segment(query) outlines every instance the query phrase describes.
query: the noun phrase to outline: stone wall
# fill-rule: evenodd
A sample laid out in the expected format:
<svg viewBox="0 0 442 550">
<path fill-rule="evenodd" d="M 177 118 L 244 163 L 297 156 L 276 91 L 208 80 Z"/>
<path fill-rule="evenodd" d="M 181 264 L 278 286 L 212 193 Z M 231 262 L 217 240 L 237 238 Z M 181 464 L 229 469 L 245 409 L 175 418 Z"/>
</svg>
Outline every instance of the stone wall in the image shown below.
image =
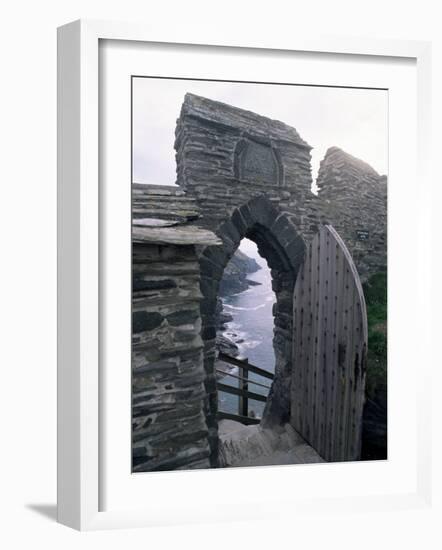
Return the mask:
<svg viewBox="0 0 442 550">
<path fill-rule="evenodd" d="M 329 221 L 339 233 L 352 255 L 360 276 L 363 281 L 370 275 L 379 271 L 386 269 L 387 259 L 387 180 L 386 176 L 380 176 L 371 166 L 336 147 L 330 147 L 321 163 L 317 181 L 318 195 L 323 203 L 323 208 Z"/>
<path fill-rule="evenodd" d="M 194 242 L 216 245 L 217 239 L 209 232 L 182 221 L 187 204 L 180 204 L 180 194 L 171 190 L 135 189 L 134 202 L 139 204 L 140 196 L 147 207 L 141 205 L 133 228 L 132 356 L 132 421 L 133 453 L 132 462 L 133 472 L 210 467 L 210 452 L 205 411 L 205 373 L 203 365 L 203 343 L 201 338 L 200 293 L 200 270 Z M 157 212 L 150 210 L 161 202 L 161 197 L 177 208 L 168 210 L 161 219 L 162 205 Z M 151 218 L 143 217 L 150 212 Z M 198 213 L 193 211 L 192 218 Z"/>
<path fill-rule="evenodd" d="M 219 228 L 232 214 L 235 209 L 245 204 L 253 197 L 266 196 L 274 206 L 288 214 L 300 233 L 307 237 L 316 233 L 321 219 L 321 203 L 311 191 L 311 148 L 299 135 L 295 129 L 283 123 L 225 104 L 190 94 L 186 94 L 177 124 L 175 144 L 177 168 L 177 183 L 189 197 L 195 198 L 203 214 L 201 223 L 213 229 Z"/>
</svg>

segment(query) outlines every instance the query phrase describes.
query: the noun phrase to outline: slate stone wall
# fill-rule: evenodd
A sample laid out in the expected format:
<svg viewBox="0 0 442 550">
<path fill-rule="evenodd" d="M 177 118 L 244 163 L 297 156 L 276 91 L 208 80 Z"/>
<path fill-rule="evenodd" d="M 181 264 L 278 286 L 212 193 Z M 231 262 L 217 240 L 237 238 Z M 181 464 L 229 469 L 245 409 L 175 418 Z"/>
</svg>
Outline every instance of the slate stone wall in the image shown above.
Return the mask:
<svg viewBox="0 0 442 550">
<path fill-rule="evenodd" d="M 217 397 L 214 370 L 216 322 L 215 313 L 219 283 L 225 266 L 244 236 L 256 241 L 261 255 L 266 258 L 271 269 L 276 301 L 274 312 L 274 345 L 276 358 L 275 379 L 262 422 L 269 424 L 284 422 L 290 413 L 289 393 L 292 346 L 292 329 L 293 287 L 303 255 L 304 244 L 312 240 L 321 225 L 331 223 L 346 241 L 363 279 L 385 263 L 386 225 L 386 186 L 373 169 L 336 148 L 329 151 L 321 166 L 318 196 L 311 192 L 312 183 L 310 146 L 299 135 L 295 129 L 283 123 L 225 104 L 187 93 L 177 123 L 175 141 L 177 168 L 177 183 L 187 196 L 195 199 L 202 216 L 198 223 L 216 233 L 222 240 L 222 248 L 200 247 L 199 254 L 201 270 L 202 316 L 206 379 L 206 417 L 212 454 L 212 464 L 216 466 L 217 446 Z M 357 230 L 369 236 L 363 242 Z"/>
<path fill-rule="evenodd" d="M 252 197 L 266 196 L 277 209 L 288 212 L 301 235 L 308 237 L 316 232 L 321 219 L 321 205 L 318 197 L 311 193 L 311 148 L 299 135 L 295 129 L 283 123 L 221 103 L 186 93 L 180 116 L 177 122 L 175 144 L 177 168 L 177 183 L 190 197 L 195 198 L 202 212 L 202 223 L 214 230 L 232 216 L 234 210 L 247 203 Z"/>
<path fill-rule="evenodd" d="M 371 274 L 386 269 L 387 263 L 387 180 L 386 176 L 380 176 L 371 166 L 336 147 L 331 147 L 327 152 L 321 163 L 317 181 L 318 195 L 323 203 L 323 208 L 329 221 L 338 232 L 344 241 L 352 256 L 361 278 L 364 282 Z"/>
<path fill-rule="evenodd" d="M 210 467 L 209 455 L 208 432 L 204 410 L 205 398 L 203 356 L 203 346 L 201 334 L 200 302 L 201 298 L 199 266 L 194 245 L 152 244 L 133 245 L 133 327 L 132 334 L 133 432 L 133 472 Z"/>
</svg>

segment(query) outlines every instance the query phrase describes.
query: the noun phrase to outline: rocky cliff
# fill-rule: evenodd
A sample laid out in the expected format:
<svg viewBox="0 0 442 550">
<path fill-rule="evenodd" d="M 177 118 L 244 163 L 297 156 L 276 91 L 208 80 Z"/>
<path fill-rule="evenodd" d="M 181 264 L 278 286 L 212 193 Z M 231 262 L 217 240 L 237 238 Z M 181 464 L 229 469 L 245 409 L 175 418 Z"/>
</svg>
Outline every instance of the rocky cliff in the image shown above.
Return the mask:
<svg viewBox="0 0 442 550">
<path fill-rule="evenodd" d="M 224 271 L 223 277 L 220 283 L 220 289 L 219 296 L 224 297 L 233 295 L 246 290 L 252 284 L 260 284 L 247 279 L 247 275 L 255 272 L 261 269 L 259 265 L 255 260 L 239 250 L 237 250 L 232 258 L 227 265 Z M 232 316 L 224 310 L 221 298 L 218 298 L 216 309 L 216 346 L 218 351 L 222 351 L 228 355 L 235 357 L 239 355 L 238 347 L 233 339 L 225 335 L 226 324 L 234 319 Z M 226 366 L 226 370 L 229 371 L 229 366 Z"/>
<path fill-rule="evenodd" d="M 249 257 L 241 251 L 237 250 L 234 255 L 225 268 L 220 284 L 220 288 L 219 292 L 221 297 L 229 296 L 244 291 L 252 284 L 257 284 L 247 279 L 247 275 L 255 272 L 259 270 L 260 266 L 254 259 Z"/>
</svg>

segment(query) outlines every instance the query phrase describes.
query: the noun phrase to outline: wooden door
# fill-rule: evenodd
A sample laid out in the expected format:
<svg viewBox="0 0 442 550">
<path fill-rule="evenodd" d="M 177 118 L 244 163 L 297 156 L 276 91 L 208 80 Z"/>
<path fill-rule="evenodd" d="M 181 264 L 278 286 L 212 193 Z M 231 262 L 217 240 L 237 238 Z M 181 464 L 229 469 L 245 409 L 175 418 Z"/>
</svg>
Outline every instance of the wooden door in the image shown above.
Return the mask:
<svg viewBox="0 0 442 550">
<path fill-rule="evenodd" d="M 357 460 L 360 456 L 367 348 L 367 322 L 365 302 L 360 279 L 350 254 L 343 241 L 333 227 L 324 225 L 307 248 L 305 260 L 299 272 L 294 290 L 293 341 L 293 364 L 291 386 L 291 423 L 301 436 L 327 461 L 340 461 Z"/>
</svg>

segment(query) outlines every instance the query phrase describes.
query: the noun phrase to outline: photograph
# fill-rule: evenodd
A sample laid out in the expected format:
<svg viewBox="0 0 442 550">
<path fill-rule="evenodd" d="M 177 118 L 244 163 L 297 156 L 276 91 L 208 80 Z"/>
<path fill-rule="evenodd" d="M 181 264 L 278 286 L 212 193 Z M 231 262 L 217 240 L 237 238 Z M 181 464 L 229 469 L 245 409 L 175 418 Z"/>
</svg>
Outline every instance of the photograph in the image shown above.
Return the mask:
<svg viewBox="0 0 442 550">
<path fill-rule="evenodd" d="M 132 473 L 181 470 L 387 460 L 387 257 L 388 89 L 341 87 L 303 83 L 222 81 L 145 75 L 131 76 L 131 161 L 132 323 L 131 373 Z"/>
</svg>

